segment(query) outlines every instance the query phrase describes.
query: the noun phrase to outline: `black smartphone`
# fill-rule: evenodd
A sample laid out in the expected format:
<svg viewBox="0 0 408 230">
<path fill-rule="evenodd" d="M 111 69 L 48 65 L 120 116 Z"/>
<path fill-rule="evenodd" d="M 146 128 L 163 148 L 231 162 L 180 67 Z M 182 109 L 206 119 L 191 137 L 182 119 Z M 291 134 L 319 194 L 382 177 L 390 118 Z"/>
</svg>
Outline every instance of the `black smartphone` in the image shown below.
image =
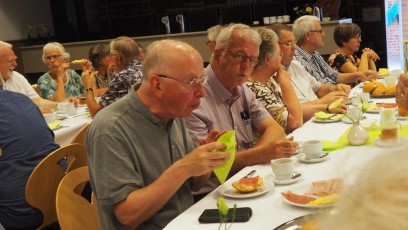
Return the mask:
<svg viewBox="0 0 408 230">
<path fill-rule="evenodd" d="M 219 223 L 220 221 L 220 217 L 219 210 L 217 209 L 205 209 L 198 219 L 200 223 Z M 240 208 L 236 208 L 235 213 L 235 217 L 233 221 L 234 222 L 247 222 L 250 218 L 252 215 L 252 209 L 248 207 L 242 207 Z M 233 208 L 230 208 L 228 212 L 227 221 L 228 222 L 232 222 L 233 212 Z"/>
</svg>

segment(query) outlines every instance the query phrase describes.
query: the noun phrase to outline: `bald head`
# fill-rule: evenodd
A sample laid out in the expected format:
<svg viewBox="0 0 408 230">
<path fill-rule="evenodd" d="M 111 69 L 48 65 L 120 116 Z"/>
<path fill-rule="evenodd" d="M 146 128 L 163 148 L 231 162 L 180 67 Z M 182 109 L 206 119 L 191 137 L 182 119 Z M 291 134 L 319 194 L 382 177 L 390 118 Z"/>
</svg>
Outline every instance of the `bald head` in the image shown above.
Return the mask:
<svg viewBox="0 0 408 230">
<path fill-rule="evenodd" d="M 204 68 L 203 64 L 203 60 L 201 56 L 197 50 L 188 44 L 180 41 L 172 40 L 161 40 L 152 43 L 147 47 L 146 51 L 145 60 L 142 69 L 144 80 L 147 80 L 150 75 L 157 73 L 163 73 L 165 72 L 169 74 L 172 72 L 177 72 L 181 68 L 185 68 L 186 61 L 189 64 L 190 68 Z M 182 71 L 189 71 L 186 69 Z"/>
</svg>

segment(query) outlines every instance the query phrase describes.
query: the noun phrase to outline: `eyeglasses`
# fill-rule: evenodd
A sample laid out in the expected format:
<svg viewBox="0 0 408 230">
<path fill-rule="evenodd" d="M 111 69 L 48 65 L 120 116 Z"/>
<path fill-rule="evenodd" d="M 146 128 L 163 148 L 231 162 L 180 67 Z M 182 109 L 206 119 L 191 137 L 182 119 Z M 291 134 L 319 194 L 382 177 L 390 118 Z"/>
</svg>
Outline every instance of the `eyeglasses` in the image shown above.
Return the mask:
<svg viewBox="0 0 408 230">
<path fill-rule="evenodd" d="M 230 53 L 235 56 L 234 57 L 237 62 L 241 63 L 245 62 L 248 58 L 249 62 L 249 65 L 252 67 L 256 66 L 258 62 L 258 58 L 256 57 L 249 57 L 244 54 L 227 50 L 226 49 L 222 49 L 222 51 L 225 51 Z"/>
<path fill-rule="evenodd" d="M 208 78 L 208 76 L 206 75 L 202 75 L 201 77 L 197 77 L 190 80 L 182 80 L 176 79 L 172 77 L 170 77 L 166 75 L 161 74 L 157 74 L 157 76 L 164 78 L 170 79 L 184 83 L 190 88 L 188 89 L 193 89 L 197 87 L 199 84 L 204 85 L 206 82 Z"/>
<path fill-rule="evenodd" d="M 60 55 L 51 55 L 49 56 L 45 56 L 45 59 L 49 61 L 55 59 L 59 58 L 60 57 L 62 56 Z"/>
<path fill-rule="evenodd" d="M 321 30 L 312 30 L 308 32 L 313 32 L 320 33 L 320 34 L 324 33 L 323 29 L 319 29 Z"/>
<path fill-rule="evenodd" d="M 278 42 L 278 44 L 284 45 L 290 48 L 294 47 L 296 44 L 296 42 L 294 41 L 289 41 L 287 42 Z"/>
</svg>

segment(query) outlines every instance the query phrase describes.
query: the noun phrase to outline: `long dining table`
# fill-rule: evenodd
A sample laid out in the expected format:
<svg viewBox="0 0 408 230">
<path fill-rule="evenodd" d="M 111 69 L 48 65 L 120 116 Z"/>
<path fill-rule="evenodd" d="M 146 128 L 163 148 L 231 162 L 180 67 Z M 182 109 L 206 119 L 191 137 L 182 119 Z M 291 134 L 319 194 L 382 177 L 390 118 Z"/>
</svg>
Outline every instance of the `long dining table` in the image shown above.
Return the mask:
<svg viewBox="0 0 408 230">
<path fill-rule="evenodd" d="M 264 181 L 271 177 L 272 167 L 268 164 L 249 166 L 245 168 L 230 178 L 223 184 L 181 214 L 168 224 L 165 229 L 169 230 L 192 229 L 218 229 L 219 223 L 209 224 L 203 224 L 199 223 L 198 218 L 205 209 L 216 209 L 217 198 L 224 197 L 229 207 L 231 207 L 235 204 L 239 207 L 251 207 L 253 214 L 249 221 L 242 223 L 233 223 L 232 229 L 237 230 L 258 229 L 274 229 L 283 224 L 298 217 L 317 211 L 318 209 L 310 206 L 306 207 L 298 207 L 285 202 L 281 192 L 286 192 L 289 190 L 295 191 L 300 188 L 310 187 L 311 183 L 315 181 L 324 180 L 335 178 L 342 178 L 345 185 L 352 185 L 354 179 L 361 171 L 366 162 L 379 154 L 387 154 L 390 149 L 372 144 L 358 146 L 349 146 L 331 151 L 324 161 L 316 163 L 304 163 L 298 160 L 298 155 L 291 156 L 295 161 L 295 171 L 301 173 L 301 175 L 296 183 L 284 185 L 275 184 L 270 191 L 258 196 L 246 198 L 238 196 L 232 196 L 225 193 L 226 189 L 231 187 L 232 182 L 237 181 L 255 168 L 256 174 L 264 178 Z M 327 123 L 321 123 L 309 120 L 300 128 L 290 134 L 295 140 L 300 142 L 310 140 L 324 140 L 336 143 L 351 125 L 342 121 Z M 395 102 L 395 97 L 387 98 L 371 98 L 372 103 L 391 102 Z M 380 117 L 378 113 L 365 113 L 366 119 L 375 119 L 378 125 Z M 363 90 L 360 86 L 356 86 L 350 93 L 350 97 L 355 96 Z M 403 124 L 408 121 L 400 121 Z"/>
<path fill-rule="evenodd" d="M 62 121 L 60 126 L 57 129 L 53 130 L 55 135 L 55 139 L 54 137 L 55 142 L 61 146 L 64 146 L 70 144 L 73 139 L 78 132 L 83 127 L 87 124 L 91 123 L 92 119 L 89 115 L 86 105 L 81 105 L 76 108 L 76 115 L 64 117 L 64 118 L 60 120 Z"/>
</svg>

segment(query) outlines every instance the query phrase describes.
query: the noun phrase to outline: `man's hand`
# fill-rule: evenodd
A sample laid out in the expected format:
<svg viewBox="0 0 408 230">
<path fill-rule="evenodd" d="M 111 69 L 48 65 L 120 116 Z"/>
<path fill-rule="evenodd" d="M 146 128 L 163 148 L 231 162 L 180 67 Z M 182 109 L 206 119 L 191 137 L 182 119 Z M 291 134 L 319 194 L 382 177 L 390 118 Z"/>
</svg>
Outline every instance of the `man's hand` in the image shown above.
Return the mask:
<svg viewBox="0 0 408 230">
<path fill-rule="evenodd" d="M 298 143 L 294 141 L 293 142 L 294 137 L 290 137 L 285 139 L 272 142 L 271 141 L 271 145 L 272 151 L 269 152 L 266 163 L 273 159 L 284 158 L 290 158 L 294 152 L 295 152 L 298 147 Z"/>
<path fill-rule="evenodd" d="M 335 90 L 338 91 L 346 93 L 347 95 L 349 94 L 351 90 L 351 86 L 350 85 L 339 83 L 341 84 L 337 84 L 335 87 Z"/>
<path fill-rule="evenodd" d="M 335 91 L 327 94 L 318 100 L 323 104 L 330 104 L 337 100 L 337 99 L 342 98 L 347 98 L 348 96 L 349 95 L 345 93 L 340 91 Z"/>
<path fill-rule="evenodd" d="M 221 132 L 219 131 L 214 129 L 212 130 L 211 130 L 207 137 L 205 138 L 207 139 L 203 139 L 199 140 L 200 145 L 202 145 L 207 144 L 212 142 L 216 142 L 220 136 L 228 132 L 226 131 Z"/>
</svg>

